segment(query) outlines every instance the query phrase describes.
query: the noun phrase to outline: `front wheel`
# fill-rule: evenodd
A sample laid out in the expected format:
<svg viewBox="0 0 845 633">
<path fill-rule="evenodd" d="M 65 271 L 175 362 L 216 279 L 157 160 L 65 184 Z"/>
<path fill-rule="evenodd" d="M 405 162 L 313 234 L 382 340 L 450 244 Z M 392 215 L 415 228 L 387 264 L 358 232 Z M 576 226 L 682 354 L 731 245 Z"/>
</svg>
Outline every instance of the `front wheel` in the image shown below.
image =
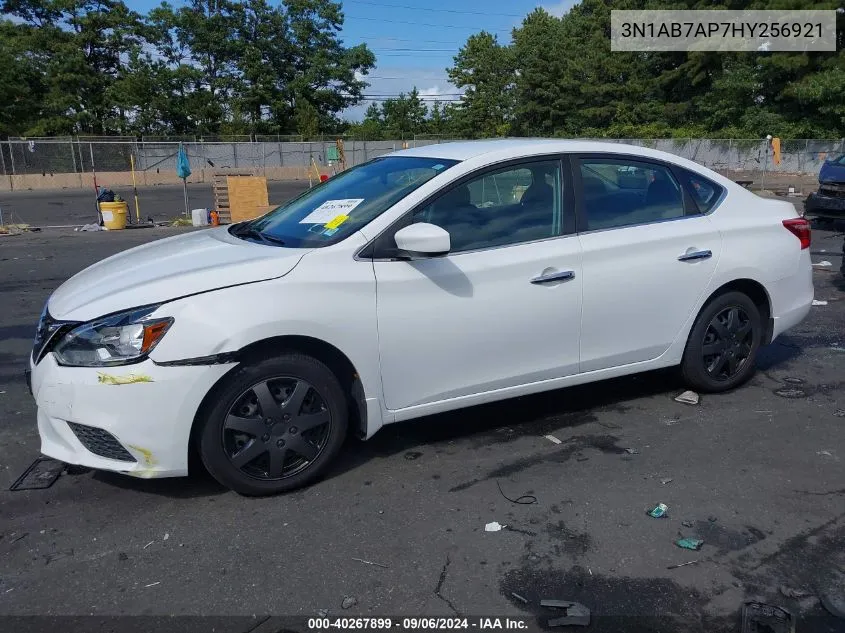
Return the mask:
<svg viewBox="0 0 845 633">
<path fill-rule="evenodd" d="M 762 342 L 763 328 L 759 309 L 747 295 L 733 291 L 715 297 L 704 307 L 696 320 L 689 337 L 681 365 L 682 374 L 687 384 L 698 391 L 712 393 L 730 390 L 742 384 L 752 376 L 757 354 Z"/>
<path fill-rule="evenodd" d="M 239 368 L 218 387 L 217 399 L 209 413 L 199 436 L 199 451 L 204 464 L 213 477 L 224 485 L 241 494 L 254 496 L 274 494 L 295 489 L 313 482 L 322 475 L 343 444 L 347 431 L 348 413 L 344 392 L 335 375 L 321 362 L 311 357 L 299 354 L 286 354 Z"/>
</svg>

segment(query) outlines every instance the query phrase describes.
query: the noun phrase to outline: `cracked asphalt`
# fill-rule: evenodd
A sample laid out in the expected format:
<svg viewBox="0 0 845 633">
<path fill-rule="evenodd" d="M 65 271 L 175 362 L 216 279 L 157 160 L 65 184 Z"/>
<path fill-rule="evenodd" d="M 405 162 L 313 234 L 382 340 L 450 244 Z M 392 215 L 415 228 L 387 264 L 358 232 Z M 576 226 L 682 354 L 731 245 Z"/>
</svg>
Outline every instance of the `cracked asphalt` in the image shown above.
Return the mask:
<svg viewBox="0 0 845 633">
<path fill-rule="evenodd" d="M 214 631 L 278 631 L 285 615 L 372 616 L 509 616 L 526 618 L 532 628 L 544 628 L 551 613 L 537 604 L 543 597 L 579 601 L 593 611 L 592 631 L 739 631 L 741 604 L 750 599 L 785 606 L 798 618 L 798 631 L 845 631 L 845 620 L 833 617 L 818 598 L 841 605 L 845 595 L 845 279 L 839 273 L 842 233 L 814 231 L 813 260 L 833 263 L 815 270 L 816 298 L 829 303 L 814 308 L 806 321 L 762 351 L 754 380 L 734 392 L 704 397 L 696 407 L 672 401 L 684 389 L 672 371 L 655 372 L 444 414 L 385 428 L 368 442 L 351 441 L 324 481 L 290 495 L 252 500 L 223 490 L 201 471 L 188 478 L 146 481 L 72 468 L 46 490 L 9 492 L 9 486 L 39 454 L 34 405 L 22 376 L 38 314 L 50 292 L 73 273 L 106 256 L 142 242 L 172 234 L 175 228 L 88 234 L 54 230 L 0 239 L 0 613 L 0 630 L 25 630 L 17 616 L 227 616 L 214 622 Z M 173 620 L 88 620 L 88 630 L 125 630 L 134 622 L 159 631 Z M 705 540 L 701 551 L 684 551 L 673 544 L 682 535 Z M 210 621 L 180 620 L 178 630 L 211 630 Z M 669 505 L 668 518 L 651 519 L 645 511 L 659 502 Z M 496 521 L 506 527 L 486 533 L 485 524 Z"/>
</svg>

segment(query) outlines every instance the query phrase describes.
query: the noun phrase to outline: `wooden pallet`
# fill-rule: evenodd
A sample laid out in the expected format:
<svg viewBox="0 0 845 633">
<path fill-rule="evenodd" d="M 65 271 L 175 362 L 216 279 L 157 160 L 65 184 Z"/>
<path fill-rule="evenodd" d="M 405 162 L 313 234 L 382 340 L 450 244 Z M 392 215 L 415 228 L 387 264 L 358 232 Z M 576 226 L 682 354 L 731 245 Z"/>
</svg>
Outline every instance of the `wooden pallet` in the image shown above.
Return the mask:
<svg viewBox="0 0 845 633">
<path fill-rule="evenodd" d="M 220 172 L 213 174 L 212 181 L 215 204 L 215 208 L 219 216 L 219 220 L 221 224 L 232 222 L 228 185 L 227 179 L 231 176 L 240 176 L 251 177 L 255 175 L 250 172 Z"/>
</svg>

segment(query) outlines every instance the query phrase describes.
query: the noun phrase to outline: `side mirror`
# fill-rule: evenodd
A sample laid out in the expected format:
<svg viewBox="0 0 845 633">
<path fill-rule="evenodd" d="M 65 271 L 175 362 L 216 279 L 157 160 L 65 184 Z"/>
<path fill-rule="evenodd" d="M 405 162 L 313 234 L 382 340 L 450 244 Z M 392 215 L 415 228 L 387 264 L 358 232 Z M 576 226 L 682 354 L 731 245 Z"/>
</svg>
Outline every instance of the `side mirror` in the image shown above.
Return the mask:
<svg viewBox="0 0 845 633">
<path fill-rule="evenodd" d="M 447 255 L 451 248 L 449 232 L 438 226 L 427 223 L 416 223 L 399 230 L 393 235 L 401 257 L 416 258 L 437 257 Z"/>
</svg>

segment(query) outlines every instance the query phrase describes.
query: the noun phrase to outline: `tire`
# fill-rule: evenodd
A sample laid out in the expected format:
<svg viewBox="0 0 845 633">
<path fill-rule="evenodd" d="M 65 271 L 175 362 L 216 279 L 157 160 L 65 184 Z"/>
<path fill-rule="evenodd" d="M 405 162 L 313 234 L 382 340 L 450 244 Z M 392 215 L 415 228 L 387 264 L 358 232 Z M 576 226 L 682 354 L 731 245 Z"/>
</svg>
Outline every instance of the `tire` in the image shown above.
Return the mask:
<svg viewBox="0 0 845 633">
<path fill-rule="evenodd" d="M 272 495 L 293 490 L 314 482 L 324 473 L 345 442 L 348 423 L 347 399 L 338 379 L 325 364 L 307 355 L 291 353 L 245 365 L 237 369 L 215 388 L 217 396 L 198 435 L 199 452 L 206 469 L 221 484 L 243 495 L 254 496 Z"/>
<path fill-rule="evenodd" d="M 688 386 L 700 392 L 715 393 L 731 390 L 746 382 L 754 373 L 757 354 L 762 342 L 764 328 L 759 310 L 748 296 L 740 292 L 730 291 L 712 298 L 701 310 L 690 333 L 681 364 L 681 373 Z"/>
</svg>

